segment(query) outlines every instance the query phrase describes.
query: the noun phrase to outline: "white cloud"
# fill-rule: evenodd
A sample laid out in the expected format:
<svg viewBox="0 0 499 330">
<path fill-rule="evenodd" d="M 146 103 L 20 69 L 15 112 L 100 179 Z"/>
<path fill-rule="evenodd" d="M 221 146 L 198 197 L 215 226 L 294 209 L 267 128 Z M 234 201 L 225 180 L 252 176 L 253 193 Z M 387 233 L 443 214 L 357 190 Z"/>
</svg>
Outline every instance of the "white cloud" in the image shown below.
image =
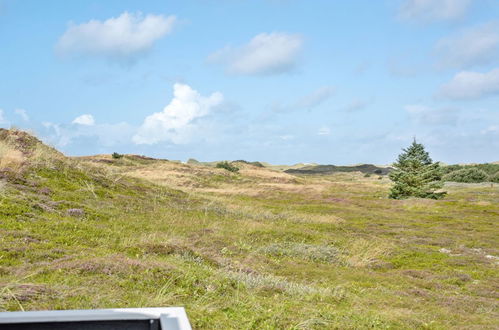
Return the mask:
<svg viewBox="0 0 499 330">
<path fill-rule="evenodd" d="M 280 135 L 279 137 L 280 139 L 285 141 L 294 139 L 294 135 L 287 134 L 285 135 Z"/>
<path fill-rule="evenodd" d="M 206 116 L 216 107 L 222 104 L 223 100 L 223 96 L 220 92 L 216 92 L 207 97 L 203 97 L 189 86 L 185 84 L 176 83 L 174 86 L 174 96 L 170 103 L 160 112 L 155 113 L 145 118 L 144 122 L 132 139 L 135 144 L 154 144 L 163 141 L 170 141 L 176 144 L 187 143 L 193 135 L 198 133 L 195 121 L 199 118 Z"/>
<path fill-rule="evenodd" d="M 449 67 L 468 68 L 477 65 L 485 65 L 499 61 L 499 21 L 494 21 L 461 31 L 458 35 L 442 39 L 437 44 L 435 48 L 436 53 L 439 58 L 439 66 L 444 67 Z"/>
<path fill-rule="evenodd" d="M 112 124 L 78 125 L 77 126 L 71 125 L 60 124 L 49 122 L 43 122 L 42 124 L 47 131 L 48 135 L 47 137 L 49 141 L 58 147 L 65 147 L 76 142 L 82 138 L 96 138 L 100 147 L 110 147 L 118 145 L 128 145 L 132 136 L 136 129 L 127 123 L 123 122 Z"/>
<path fill-rule="evenodd" d="M 146 52 L 152 48 L 154 42 L 171 32 L 174 24 L 176 20 L 175 16 L 168 16 L 148 14 L 144 16 L 140 13 L 132 13 L 124 12 L 118 17 L 110 18 L 104 21 L 95 20 L 91 20 L 85 23 L 77 24 L 72 23 L 60 38 L 56 46 L 56 50 L 61 54 L 71 54 L 97 56 L 102 56 L 115 59 L 132 57 L 137 54 Z"/>
<path fill-rule="evenodd" d="M 496 94 L 499 94 L 499 67 L 488 72 L 483 73 L 470 71 L 463 71 L 456 74 L 450 82 L 442 86 L 438 94 L 440 96 L 451 99 L 476 99 Z"/>
<path fill-rule="evenodd" d="M 327 136 L 331 134 L 331 132 L 330 128 L 324 126 L 320 128 L 317 134 L 323 136 Z"/>
<path fill-rule="evenodd" d="M 239 47 L 227 47 L 212 54 L 208 59 L 209 62 L 220 63 L 226 65 L 227 72 L 232 74 L 251 75 L 264 75 L 277 74 L 290 71 L 296 66 L 303 43 L 303 38 L 299 35 L 273 32 L 275 33 L 261 33 L 252 38 L 249 43 Z"/>
<path fill-rule="evenodd" d="M 29 121 L 29 115 L 28 115 L 26 110 L 22 109 L 16 109 L 14 110 L 15 114 L 19 115 L 24 121 Z"/>
<path fill-rule="evenodd" d="M 272 110 L 275 112 L 289 112 L 302 109 L 306 109 L 309 110 L 318 106 L 326 101 L 333 96 L 335 92 L 335 88 L 332 86 L 323 86 L 304 96 L 292 103 L 286 105 L 279 103 L 274 103 L 272 106 Z"/>
<path fill-rule="evenodd" d="M 445 108 L 431 108 L 426 106 L 420 105 L 408 105 L 404 107 L 414 121 L 419 124 L 426 125 L 455 125 L 458 120 L 458 110 L 453 108 L 443 107 Z"/>
<path fill-rule="evenodd" d="M 345 111 L 349 112 L 353 112 L 361 110 L 366 108 L 372 101 L 372 100 L 355 99 L 347 105 L 344 107 Z"/>
<path fill-rule="evenodd" d="M 72 121 L 73 125 L 74 124 L 89 126 L 93 126 L 95 123 L 95 121 L 92 115 L 88 114 L 84 114 L 80 116 L 79 116 Z"/>
<path fill-rule="evenodd" d="M 487 134 L 491 133 L 495 134 L 499 134 L 499 125 L 492 125 L 488 127 L 487 128 L 482 130 L 481 133 L 482 134 Z"/>
<path fill-rule="evenodd" d="M 470 0 L 405 0 L 399 10 L 399 18 L 403 20 L 423 22 L 429 22 L 451 20 L 459 19 L 465 15 L 472 1 Z"/>
<path fill-rule="evenodd" d="M 10 123 L 9 121 L 5 119 L 4 114 L 4 110 L 2 109 L 0 109 L 0 125 L 9 125 Z"/>
<path fill-rule="evenodd" d="M 308 109 L 316 107 L 324 102 L 332 96 L 335 92 L 335 88 L 331 86 L 323 86 L 302 98 L 295 103 L 295 107 Z"/>
</svg>

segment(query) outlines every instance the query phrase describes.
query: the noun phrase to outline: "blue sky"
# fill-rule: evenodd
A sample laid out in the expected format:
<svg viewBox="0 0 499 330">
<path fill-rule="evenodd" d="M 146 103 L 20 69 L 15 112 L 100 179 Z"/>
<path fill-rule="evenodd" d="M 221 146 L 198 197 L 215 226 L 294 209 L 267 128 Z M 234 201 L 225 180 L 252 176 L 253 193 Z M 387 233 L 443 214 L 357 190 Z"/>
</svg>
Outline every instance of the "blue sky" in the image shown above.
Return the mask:
<svg viewBox="0 0 499 330">
<path fill-rule="evenodd" d="M 375 163 L 388 165 L 414 137 L 425 145 L 434 159 L 449 163 L 498 161 L 499 157 L 499 2 L 495 0 L 462 0 L 302 1 L 298 0 L 84 1 L 0 0 L 0 127 L 16 127 L 32 131 L 43 140 L 71 156 L 113 152 L 142 154 L 155 157 L 184 160 L 191 158 L 206 161 L 225 159 L 261 160 L 276 163 L 313 162 L 335 164 Z"/>
</svg>

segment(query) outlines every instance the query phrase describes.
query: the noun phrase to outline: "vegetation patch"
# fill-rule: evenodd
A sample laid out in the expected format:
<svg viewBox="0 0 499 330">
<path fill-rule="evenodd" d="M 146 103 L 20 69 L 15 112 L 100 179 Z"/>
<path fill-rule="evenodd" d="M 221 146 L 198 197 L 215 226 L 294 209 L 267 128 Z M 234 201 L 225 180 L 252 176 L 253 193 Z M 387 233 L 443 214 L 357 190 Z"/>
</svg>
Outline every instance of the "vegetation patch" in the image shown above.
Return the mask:
<svg viewBox="0 0 499 330">
<path fill-rule="evenodd" d="M 268 255 L 276 257 L 292 257 L 304 259 L 316 262 L 320 262 L 333 263 L 338 261 L 339 253 L 338 249 L 333 247 L 321 245 L 316 245 L 301 243 L 274 243 L 261 249 L 261 252 Z"/>
<path fill-rule="evenodd" d="M 242 164 L 238 174 L 208 166 L 192 165 L 126 155 L 117 160 L 110 155 L 68 158 L 21 133 L 4 131 L 0 142 L 23 155 L 20 167 L 0 170 L 0 311 L 110 308 L 148 306 L 185 306 L 194 328 L 265 329 L 346 329 L 387 328 L 398 329 L 497 328 L 498 247 L 499 191 L 496 184 L 446 184 L 447 195 L 440 199 L 409 198 L 401 200 L 387 198 L 392 184 L 384 174 L 382 180 L 355 172 L 346 172 L 296 177 L 270 168 Z"/>
</svg>

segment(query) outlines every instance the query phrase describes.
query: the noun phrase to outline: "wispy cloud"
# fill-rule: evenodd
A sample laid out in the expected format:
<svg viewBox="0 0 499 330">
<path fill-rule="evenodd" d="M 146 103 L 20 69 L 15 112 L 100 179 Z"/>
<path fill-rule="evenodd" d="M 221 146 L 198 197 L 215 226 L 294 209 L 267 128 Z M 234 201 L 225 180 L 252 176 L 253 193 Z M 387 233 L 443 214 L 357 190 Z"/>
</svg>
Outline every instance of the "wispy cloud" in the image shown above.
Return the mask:
<svg viewBox="0 0 499 330">
<path fill-rule="evenodd" d="M 132 136 L 137 129 L 125 122 L 110 124 L 106 123 L 102 124 L 95 123 L 92 125 L 84 125 L 75 123 L 69 124 L 64 124 L 48 122 L 43 122 L 42 124 L 46 131 L 45 134 L 47 141 L 61 148 L 68 146 L 83 139 L 97 139 L 99 147 L 111 147 L 129 144 Z"/>
<path fill-rule="evenodd" d="M 88 114 L 84 114 L 80 116 L 79 116 L 72 121 L 73 124 L 75 124 L 87 126 L 93 126 L 95 123 L 95 121 L 92 115 Z"/>
<path fill-rule="evenodd" d="M 26 110 L 24 109 L 16 109 L 15 108 L 14 113 L 19 116 L 25 121 L 29 121 L 29 116 Z"/>
<path fill-rule="evenodd" d="M 11 125 L 10 124 L 10 123 L 4 116 L 4 110 L 2 109 L 0 109 L 0 125 L 5 126 Z"/>
<path fill-rule="evenodd" d="M 367 100 L 365 99 L 355 99 L 352 101 L 344 107 L 344 110 L 348 112 L 353 112 L 362 110 L 369 106 L 373 101 L 372 99 Z"/>
<path fill-rule="evenodd" d="M 407 112 L 414 121 L 419 124 L 426 125 L 448 125 L 453 126 L 457 124 L 459 111 L 457 109 L 448 107 L 438 108 L 434 108 L 422 105 L 408 105 L 404 107 Z"/>
<path fill-rule="evenodd" d="M 323 136 L 327 136 L 331 134 L 331 131 L 329 127 L 324 126 L 320 128 L 319 129 L 317 134 Z"/>
<path fill-rule="evenodd" d="M 310 110 L 317 107 L 328 100 L 333 96 L 335 92 L 335 88 L 332 86 L 323 86 L 319 88 L 304 96 L 293 102 L 288 104 L 274 103 L 272 106 L 272 110 L 275 112 L 289 112 L 299 110 Z"/>
<path fill-rule="evenodd" d="M 499 94 L 499 68 L 497 68 L 485 73 L 469 71 L 463 71 L 456 74 L 451 81 L 443 85 L 437 95 L 445 98 L 457 100 L 473 99 L 477 99 L 495 94 Z"/>
<path fill-rule="evenodd" d="M 124 12 L 120 16 L 111 18 L 104 21 L 95 20 L 91 20 L 85 23 L 77 24 L 71 23 L 56 45 L 56 51 L 62 55 L 95 56 L 104 57 L 110 59 L 131 59 L 150 50 L 156 41 L 163 37 L 171 32 L 176 21 L 175 16 L 169 16 Z"/>
<path fill-rule="evenodd" d="M 461 31 L 456 35 L 442 39 L 437 44 L 435 48 L 435 52 L 439 59 L 438 63 L 440 67 L 456 67 L 460 69 L 473 67 L 479 65 L 485 65 L 499 62 L 499 21 L 494 21 L 469 28 Z"/>
<path fill-rule="evenodd" d="M 462 18 L 467 12 L 473 0 L 405 0 L 399 9 L 398 16 L 401 19 L 407 21 L 427 23 L 427 22 L 444 21 L 450 21 Z"/>
<path fill-rule="evenodd" d="M 247 44 L 237 47 L 228 46 L 210 55 L 208 61 L 214 63 L 220 63 L 226 66 L 226 71 L 231 74 L 246 75 L 265 75 L 278 74 L 290 71 L 297 65 L 298 59 L 303 43 L 303 39 L 300 35 L 274 32 L 275 33 L 261 33 L 252 38 Z"/>
</svg>

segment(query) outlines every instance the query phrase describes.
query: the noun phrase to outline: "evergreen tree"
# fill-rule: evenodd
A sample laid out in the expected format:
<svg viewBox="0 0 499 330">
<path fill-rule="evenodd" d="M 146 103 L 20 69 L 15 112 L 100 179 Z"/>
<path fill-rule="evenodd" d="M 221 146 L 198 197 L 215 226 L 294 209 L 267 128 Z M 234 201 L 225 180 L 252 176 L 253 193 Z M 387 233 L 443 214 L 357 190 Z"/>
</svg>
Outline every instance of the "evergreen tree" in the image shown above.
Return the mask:
<svg viewBox="0 0 499 330">
<path fill-rule="evenodd" d="M 418 143 L 414 140 L 409 148 L 403 149 L 403 153 L 399 155 L 397 160 L 393 165 L 394 169 L 389 176 L 394 183 L 393 187 L 391 188 L 389 198 L 401 199 L 413 196 L 416 197 L 438 199 L 444 196 L 446 192 L 436 192 L 443 187 L 441 167 L 438 162 L 433 162 L 429 155 L 425 150 L 423 145 Z"/>
</svg>

